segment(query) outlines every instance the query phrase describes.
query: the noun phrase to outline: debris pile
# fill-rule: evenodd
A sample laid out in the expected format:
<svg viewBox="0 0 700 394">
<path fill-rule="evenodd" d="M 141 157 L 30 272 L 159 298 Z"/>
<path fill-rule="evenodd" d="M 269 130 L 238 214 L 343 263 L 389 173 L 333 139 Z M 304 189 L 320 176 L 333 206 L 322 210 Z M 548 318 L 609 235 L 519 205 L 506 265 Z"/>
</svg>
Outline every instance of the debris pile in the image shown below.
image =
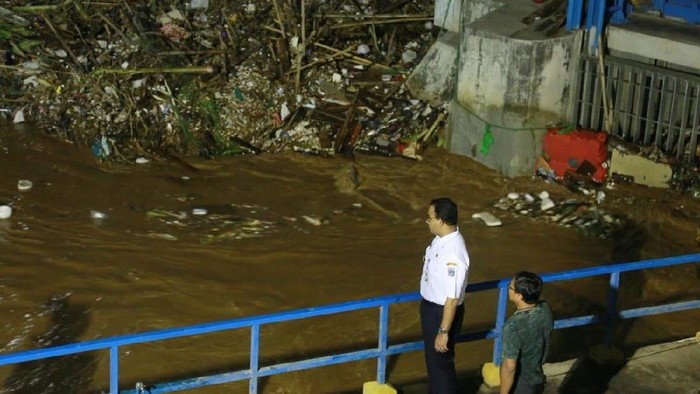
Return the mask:
<svg viewBox="0 0 700 394">
<path fill-rule="evenodd" d="M 605 195 L 598 192 L 595 196 L 596 201 L 591 202 L 574 199 L 568 199 L 558 203 L 553 200 L 546 191 L 534 196 L 528 193 L 517 193 L 513 192 L 495 202 L 494 207 L 510 212 L 518 216 L 526 216 L 538 220 L 554 223 L 566 227 L 573 227 L 587 235 L 608 239 L 615 235 L 617 230 L 625 224 L 626 219 L 621 216 L 606 212 L 598 208 L 597 204 L 602 201 Z"/>
<path fill-rule="evenodd" d="M 0 113 L 18 122 L 29 121 L 58 136 L 88 147 L 102 159 L 131 161 L 139 155 L 153 159 L 178 154 L 220 155 L 244 153 L 275 152 L 288 149 L 317 154 L 351 153 L 355 151 L 420 158 L 419 152 L 425 145 L 435 143 L 446 115 L 446 106 L 411 99 L 403 81 L 438 35 L 432 24 L 433 0 L 391 2 L 379 0 L 352 0 L 329 2 L 318 0 L 254 0 L 239 2 L 198 0 L 140 1 L 98 1 L 67 0 L 55 5 L 27 5 L 23 0 L 4 1 L 0 10 L 0 48 L 5 62 L 0 67 Z"/>
</svg>

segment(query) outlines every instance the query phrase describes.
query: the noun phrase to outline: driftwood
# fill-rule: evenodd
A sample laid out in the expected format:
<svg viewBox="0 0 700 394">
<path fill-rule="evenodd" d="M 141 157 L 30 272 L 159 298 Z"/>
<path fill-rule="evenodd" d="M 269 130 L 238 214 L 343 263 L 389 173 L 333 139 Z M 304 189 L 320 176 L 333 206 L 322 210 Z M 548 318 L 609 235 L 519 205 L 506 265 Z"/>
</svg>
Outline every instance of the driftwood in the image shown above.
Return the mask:
<svg viewBox="0 0 700 394">
<path fill-rule="evenodd" d="M 92 73 L 95 75 L 111 74 L 126 75 L 149 74 L 163 73 L 168 74 L 212 74 L 216 71 L 214 67 L 210 66 L 199 66 L 195 67 L 151 68 L 129 69 L 107 69 L 103 68 L 97 69 Z"/>
</svg>

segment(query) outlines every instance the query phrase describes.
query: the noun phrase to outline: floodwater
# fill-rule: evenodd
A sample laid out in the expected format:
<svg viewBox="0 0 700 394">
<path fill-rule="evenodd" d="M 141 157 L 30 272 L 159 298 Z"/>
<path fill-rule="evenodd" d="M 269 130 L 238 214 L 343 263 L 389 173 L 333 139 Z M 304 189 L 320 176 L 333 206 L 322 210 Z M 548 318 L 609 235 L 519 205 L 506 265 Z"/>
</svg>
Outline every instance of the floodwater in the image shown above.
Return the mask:
<svg viewBox="0 0 700 394">
<path fill-rule="evenodd" d="M 42 135 L 26 125 L 0 124 L 0 204 L 11 204 L 13 216 L 0 222 L 0 352 L 4 353 L 98 338 L 255 315 L 417 290 L 423 251 L 431 238 L 424 221 L 430 198 L 450 195 L 460 206 L 460 224 L 472 256 L 471 282 L 500 279 L 522 269 L 551 272 L 609 263 L 698 252 L 695 238 L 700 210 L 696 201 L 658 191 L 628 186 L 606 191 L 608 208 L 640 218 L 639 229 L 630 229 L 630 237 L 613 240 L 594 239 L 568 228 L 503 214 L 503 227 L 489 228 L 471 218 L 472 213 L 490 209 L 494 201 L 512 191 L 537 193 L 546 189 L 554 196 L 582 198 L 561 186 L 530 178 L 508 179 L 466 158 L 431 148 L 422 161 L 371 156 L 325 158 L 295 154 L 226 157 L 216 159 L 151 157 L 148 164 L 109 164 L 96 161 L 89 149 Z M 121 354 L 121 386 L 125 388 L 246 368 L 249 350 L 249 331 L 237 330 L 229 333 L 125 347 Z M 378 312 L 372 311 L 268 326 L 262 328 L 261 365 L 375 346 Z M 99 393 L 108 390 L 108 352 L 94 352 L 79 356 L 0 368 L 0 393 Z M 367 361 L 275 376 L 261 381 L 263 393 L 329 393 L 361 391 L 361 383 L 376 378 L 376 362 Z M 655 299 L 667 301 L 697 296 L 698 268 L 684 267 L 653 278 L 645 275 L 632 275 L 623 304 Z M 615 340 L 626 346 L 695 335 L 699 314 L 693 311 L 635 321 L 622 327 Z M 604 279 L 547 285 L 545 295 L 559 316 L 600 309 L 605 302 Z M 468 296 L 465 330 L 484 329 L 493 323 L 495 292 Z M 391 341 L 418 339 L 420 329 L 416 304 L 408 304 L 391 311 Z M 572 329 L 556 333 L 554 358 L 582 355 L 587 344 L 600 343 L 600 335 Z M 392 358 L 388 378 L 395 386 L 423 379 L 422 354 L 416 352 Z M 482 341 L 458 346 L 458 370 L 477 376 L 480 365 L 490 360 L 492 342 Z M 199 393 L 247 393 L 247 381 L 192 391 Z M 25 178 L 34 184 L 30 191 L 18 191 L 17 182 Z"/>
</svg>

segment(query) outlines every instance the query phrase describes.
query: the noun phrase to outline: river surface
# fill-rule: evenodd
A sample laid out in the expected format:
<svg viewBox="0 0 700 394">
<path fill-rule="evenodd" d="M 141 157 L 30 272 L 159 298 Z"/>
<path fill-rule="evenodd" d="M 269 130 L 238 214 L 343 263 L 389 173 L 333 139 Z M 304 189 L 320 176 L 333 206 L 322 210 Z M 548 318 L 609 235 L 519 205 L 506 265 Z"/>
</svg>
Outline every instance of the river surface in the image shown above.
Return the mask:
<svg viewBox="0 0 700 394">
<path fill-rule="evenodd" d="M 528 177 L 508 179 L 470 160 L 438 149 L 427 150 L 423 161 L 360 155 L 353 160 L 289 154 L 227 157 L 214 159 L 150 157 L 149 164 L 100 163 L 87 148 L 40 134 L 29 125 L 18 127 L 0 123 L 0 204 L 11 204 L 13 216 L 0 222 L 0 349 L 2 353 L 105 337 L 248 316 L 417 290 L 424 250 L 431 238 L 424 220 L 430 198 L 451 196 L 460 207 L 460 228 L 468 242 L 472 261 L 470 283 L 505 278 L 522 269 L 551 272 L 631 260 L 695 253 L 699 207 L 697 201 L 663 191 L 624 185 L 608 191 L 604 207 L 636 217 L 645 236 L 612 241 L 588 236 L 572 229 L 502 213 L 502 227 L 490 228 L 471 218 L 473 212 L 491 210 L 494 201 L 512 191 L 536 193 L 547 189 L 553 196 L 582 198 L 561 186 Z M 123 348 L 120 367 L 122 387 L 134 387 L 135 382 L 155 383 L 245 368 L 249 352 L 249 331 L 239 330 L 227 333 Z M 375 346 L 378 316 L 375 310 L 269 326 L 262 328 L 261 365 Z M 82 356 L 0 368 L 0 393 L 98 393 L 108 390 L 108 352 L 93 352 Z M 376 379 L 376 362 L 368 361 L 281 375 L 262 380 L 263 393 L 331 393 L 360 391 L 362 382 Z M 669 271 L 658 277 L 632 275 L 621 302 L 631 304 L 644 300 L 672 300 L 698 296 L 698 268 L 693 266 Z M 699 313 L 685 312 L 637 320 L 622 327 L 616 339 L 622 347 L 695 335 Z M 544 295 L 559 316 L 599 310 L 606 300 L 604 279 L 547 285 Z M 553 359 L 582 355 L 587 345 L 601 342 L 597 333 L 572 329 L 555 333 Z M 464 331 L 485 328 L 494 322 L 495 292 L 468 296 Z M 392 309 L 390 325 L 391 341 L 418 339 L 420 330 L 416 303 Z M 399 385 L 424 378 L 423 354 L 416 352 L 392 358 L 388 381 Z M 490 360 L 492 342 L 482 341 L 458 346 L 458 367 L 461 373 L 478 375 L 480 365 Z M 237 383 L 193 391 L 199 393 L 246 393 L 248 383 Z M 24 178 L 34 183 L 30 191 L 18 191 L 17 183 Z"/>
</svg>

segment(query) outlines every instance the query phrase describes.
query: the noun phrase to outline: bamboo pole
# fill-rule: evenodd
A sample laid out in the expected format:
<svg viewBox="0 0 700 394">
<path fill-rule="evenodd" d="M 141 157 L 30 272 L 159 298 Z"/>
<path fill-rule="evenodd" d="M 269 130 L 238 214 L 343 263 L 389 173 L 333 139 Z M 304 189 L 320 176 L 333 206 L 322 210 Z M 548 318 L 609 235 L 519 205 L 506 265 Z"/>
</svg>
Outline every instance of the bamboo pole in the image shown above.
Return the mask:
<svg viewBox="0 0 700 394">
<path fill-rule="evenodd" d="M 301 75 L 303 59 L 305 53 L 306 45 L 306 33 L 305 29 L 306 19 L 306 11 L 305 0 L 301 0 L 301 39 L 300 50 L 297 54 L 297 60 L 295 84 L 295 90 L 296 94 L 300 94 L 301 84 Z"/>
<path fill-rule="evenodd" d="M 283 30 L 277 29 L 272 26 L 267 25 L 263 25 L 262 27 L 267 30 L 278 33 L 284 36 L 285 34 Z"/>
<path fill-rule="evenodd" d="M 320 64 L 333 60 L 338 57 L 350 55 L 350 52 L 354 50 L 357 45 L 353 45 L 345 50 L 334 53 L 322 59 L 317 60 L 306 64 L 302 67 L 302 70 Z M 288 73 L 296 72 L 296 69 L 288 71 Z"/>
<path fill-rule="evenodd" d="M 391 69 L 391 67 L 382 64 L 376 63 L 370 60 L 360 57 L 346 54 L 346 56 L 354 61 L 359 64 L 370 66 L 372 65 L 387 69 Z M 315 41 L 314 45 L 324 49 L 329 50 L 336 53 L 343 53 L 347 51 L 342 51 L 332 47 L 316 42 Z"/>
<path fill-rule="evenodd" d="M 75 0 L 65 0 L 62 4 L 50 5 L 23 6 L 13 7 L 11 9 L 17 12 L 37 12 L 37 13 L 49 11 L 56 11 L 61 9 L 67 6 Z"/>
<path fill-rule="evenodd" d="M 41 14 L 44 20 L 56 37 L 61 44 L 64 48 L 64 50 L 68 53 L 78 67 L 81 64 L 71 49 L 56 30 L 53 25 L 45 14 Z"/>
<path fill-rule="evenodd" d="M 211 49 L 207 50 L 187 50 L 169 51 L 156 53 L 156 56 L 172 56 L 191 55 L 195 55 L 218 54 L 222 54 L 231 53 L 231 49 Z"/>
<path fill-rule="evenodd" d="M 273 4 L 275 9 L 276 16 L 275 20 L 278 24 L 280 26 L 280 30 L 282 34 L 282 35 L 286 37 L 286 35 L 283 22 L 281 18 L 281 14 L 278 2 L 277 0 L 273 0 Z"/>
<path fill-rule="evenodd" d="M 164 68 L 152 68 L 130 69 L 106 69 L 102 68 L 94 70 L 91 74 L 95 75 L 111 74 L 124 75 L 151 74 L 158 73 L 181 74 L 212 74 L 215 72 L 215 68 L 211 66 L 200 66 L 198 67 L 186 67 Z"/>
<path fill-rule="evenodd" d="M 600 37 L 598 48 L 598 65 L 599 71 L 602 96 L 604 117 L 604 125 L 605 129 L 608 133 L 612 133 L 613 124 L 611 103 L 608 97 L 606 89 L 606 84 L 605 69 L 603 55 L 602 34 Z"/>
<path fill-rule="evenodd" d="M 434 19 L 431 17 L 421 17 L 417 18 L 403 18 L 399 19 L 377 20 L 364 21 L 349 23 L 339 24 L 331 26 L 330 29 L 341 29 L 360 26 L 376 24 L 406 23 L 413 22 L 427 21 L 431 21 Z"/>
<path fill-rule="evenodd" d="M 125 40 L 127 39 L 126 35 L 109 19 L 101 12 L 98 12 L 97 14 L 99 18 L 103 20 L 105 24 L 113 28 L 117 34 L 118 34 Z"/>
<path fill-rule="evenodd" d="M 434 16 L 427 14 L 364 14 L 358 15 L 336 14 L 318 14 L 313 17 L 325 18 L 360 19 L 377 19 L 410 18 L 428 18 L 432 19 Z"/>
</svg>

